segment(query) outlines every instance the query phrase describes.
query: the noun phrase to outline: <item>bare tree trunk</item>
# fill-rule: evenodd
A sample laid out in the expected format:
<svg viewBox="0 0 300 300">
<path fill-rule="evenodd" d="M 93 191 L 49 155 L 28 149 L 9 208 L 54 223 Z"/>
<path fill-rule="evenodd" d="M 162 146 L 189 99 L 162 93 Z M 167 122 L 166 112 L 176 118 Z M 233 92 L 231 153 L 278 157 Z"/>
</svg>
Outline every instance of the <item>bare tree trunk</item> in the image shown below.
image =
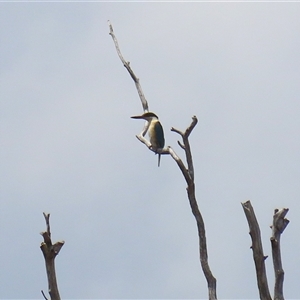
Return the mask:
<svg viewBox="0 0 300 300">
<path fill-rule="evenodd" d="M 250 200 L 243 203 L 242 204 L 249 226 L 250 231 L 249 233 L 251 237 L 252 241 L 253 258 L 255 263 L 257 282 L 259 291 L 260 299 L 265 300 L 270 300 L 272 299 L 270 295 L 268 285 L 265 266 L 265 260 L 268 256 L 264 256 L 259 225 L 258 223 L 252 206 Z"/>
<path fill-rule="evenodd" d="M 284 271 L 282 267 L 281 257 L 280 244 L 280 239 L 281 235 L 285 229 L 289 222 L 285 217 L 289 209 L 287 208 L 280 209 L 282 210 L 275 209 L 273 219 L 273 223 L 271 227 L 272 229 L 272 235 L 270 239 L 272 248 L 272 252 L 273 262 L 275 277 L 274 296 L 274 300 L 284 300 L 283 291 Z"/>
<path fill-rule="evenodd" d="M 258 223 L 252 206 L 249 200 L 242 204 L 249 226 L 250 230 L 250 234 L 252 241 L 253 258 L 255 263 L 258 287 L 260 296 L 260 299 L 269 300 L 271 299 L 268 286 L 264 262 L 267 257 L 263 255 L 263 251 L 262 247 L 260 231 Z M 285 218 L 286 215 L 289 209 L 287 208 L 280 209 L 282 210 L 275 209 L 273 217 L 272 231 L 272 235 L 270 239 L 272 248 L 272 252 L 274 271 L 275 275 L 274 296 L 274 300 L 284 300 L 283 291 L 284 272 L 282 267 L 280 245 L 280 239 L 281 235 L 289 223 L 289 220 Z"/>
<path fill-rule="evenodd" d="M 43 253 L 45 260 L 46 270 L 48 282 L 48 291 L 52 300 L 60 300 L 59 290 L 58 289 L 55 270 L 55 258 L 58 254 L 64 244 L 64 241 L 60 241 L 55 243 L 56 244 L 52 244 L 51 237 L 49 218 L 50 218 L 50 214 L 43 213 L 43 214 L 45 218 L 47 229 L 47 231 L 41 233 L 44 239 L 44 242 L 42 242 L 40 247 Z M 42 293 L 45 299 L 47 299 L 43 291 L 42 292 Z"/>
</svg>

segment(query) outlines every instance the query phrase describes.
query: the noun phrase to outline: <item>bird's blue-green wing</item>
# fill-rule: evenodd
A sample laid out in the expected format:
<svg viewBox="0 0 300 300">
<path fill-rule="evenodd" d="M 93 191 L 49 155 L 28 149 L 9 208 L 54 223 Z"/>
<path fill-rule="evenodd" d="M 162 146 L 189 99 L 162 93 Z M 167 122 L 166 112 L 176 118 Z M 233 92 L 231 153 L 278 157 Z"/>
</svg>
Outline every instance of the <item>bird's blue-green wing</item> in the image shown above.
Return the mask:
<svg viewBox="0 0 300 300">
<path fill-rule="evenodd" d="M 161 126 L 160 122 L 157 122 L 155 125 L 155 131 L 157 139 L 158 148 L 163 148 L 165 144 L 164 134 L 162 124 Z"/>
</svg>

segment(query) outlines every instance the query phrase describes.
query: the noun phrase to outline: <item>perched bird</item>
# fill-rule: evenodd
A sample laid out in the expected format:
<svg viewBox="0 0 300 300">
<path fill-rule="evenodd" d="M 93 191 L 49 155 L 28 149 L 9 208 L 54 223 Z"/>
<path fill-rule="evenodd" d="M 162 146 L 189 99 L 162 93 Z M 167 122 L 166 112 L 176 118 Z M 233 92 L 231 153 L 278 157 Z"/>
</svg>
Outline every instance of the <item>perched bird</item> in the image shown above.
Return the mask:
<svg viewBox="0 0 300 300">
<path fill-rule="evenodd" d="M 163 128 L 161 124 L 158 119 L 157 115 L 152 112 L 147 112 L 143 114 L 138 116 L 133 116 L 130 118 L 139 119 L 143 119 L 149 122 L 148 132 L 150 139 L 151 147 L 157 154 L 158 152 L 158 167 L 160 164 L 160 160 L 161 154 L 156 150 L 161 149 L 163 149 L 165 143 L 164 136 Z"/>
</svg>

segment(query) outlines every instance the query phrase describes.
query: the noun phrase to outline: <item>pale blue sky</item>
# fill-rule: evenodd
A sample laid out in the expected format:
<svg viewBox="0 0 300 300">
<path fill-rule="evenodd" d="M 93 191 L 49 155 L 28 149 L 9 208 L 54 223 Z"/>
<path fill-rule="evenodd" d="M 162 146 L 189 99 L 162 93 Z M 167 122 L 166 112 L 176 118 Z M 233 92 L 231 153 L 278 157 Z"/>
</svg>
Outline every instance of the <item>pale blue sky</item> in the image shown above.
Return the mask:
<svg viewBox="0 0 300 300">
<path fill-rule="evenodd" d="M 42 238 L 39 234 L 45 227 L 42 211 L 50 212 L 53 242 L 62 239 L 66 242 L 56 260 L 57 275 L 62 298 L 207 298 L 206 282 L 200 268 L 196 225 L 188 204 L 183 177 L 171 157 L 162 156 L 161 168 L 157 168 L 157 157 L 135 138 L 144 123 L 129 118 L 143 111 L 134 84 L 119 60 L 108 32 L 107 19 L 111 20 L 123 54 L 139 77 L 150 108 L 159 116 L 165 130 L 166 145 L 171 145 L 182 158 L 183 153 L 176 143 L 178 136 L 168 130 L 173 126 L 183 130 L 190 124 L 192 115 L 196 115 L 199 121 L 190 138 L 194 160 L 197 197 L 206 225 L 210 267 L 217 280 L 217 292 L 220 299 L 253 299 L 258 297 L 247 223 L 240 202 L 251 200 L 261 227 L 264 251 L 269 257 L 266 262 L 271 294 L 274 281 L 270 242 L 272 215 L 275 208 L 288 207 L 290 223 L 282 237 L 282 256 L 285 273 L 284 292 L 286 298 L 299 299 L 300 257 L 299 229 L 300 121 L 300 38 L 300 3 L 0 3 L 0 49 L 1 133 L 0 248 L 0 298 L 15 299 L 41 299 L 40 290 L 48 291 L 43 257 L 39 247 Z"/>
</svg>

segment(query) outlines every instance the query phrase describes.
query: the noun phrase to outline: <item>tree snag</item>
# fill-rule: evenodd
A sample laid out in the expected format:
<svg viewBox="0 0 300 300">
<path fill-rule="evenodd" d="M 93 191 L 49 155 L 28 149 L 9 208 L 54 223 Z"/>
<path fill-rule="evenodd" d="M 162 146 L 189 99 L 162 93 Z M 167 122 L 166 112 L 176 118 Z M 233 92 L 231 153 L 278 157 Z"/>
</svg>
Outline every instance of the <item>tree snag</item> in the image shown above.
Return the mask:
<svg viewBox="0 0 300 300">
<path fill-rule="evenodd" d="M 249 226 L 250 231 L 249 233 L 251 237 L 252 243 L 251 248 L 253 252 L 253 257 L 255 264 L 256 273 L 257 279 L 257 283 L 259 291 L 260 299 L 265 300 L 270 300 L 272 299 L 270 295 L 267 279 L 265 265 L 265 260 L 268 256 L 264 256 L 259 225 L 258 223 L 252 206 L 250 200 L 242 203 L 242 204 Z"/>
<path fill-rule="evenodd" d="M 184 164 L 180 158 L 170 146 L 166 147 L 159 152 L 162 154 L 168 154 L 174 159 L 181 171 L 187 183 L 187 193 L 192 212 L 196 220 L 198 230 L 199 242 L 200 261 L 202 269 L 207 281 L 209 298 L 211 300 L 217 299 L 216 290 L 216 280 L 211 271 L 208 262 L 208 257 L 206 239 L 204 222 L 197 203 L 195 194 L 194 171 L 191 151 L 188 138 L 197 123 L 197 117 L 193 115 L 191 125 L 183 132 L 175 128 L 171 128 L 171 131 L 175 132 L 181 136 L 183 141 L 182 143 L 178 141 L 179 146 L 185 151 L 187 167 Z M 109 33 L 111 36 L 115 45 L 116 50 L 121 61 L 135 83 L 142 105 L 144 112 L 149 112 L 148 104 L 143 92 L 138 78 L 135 74 L 130 66 L 130 63 L 125 60 L 120 50 L 117 39 L 114 33 L 111 23 L 108 20 L 109 29 Z M 148 122 L 146 122 L 141 132 L 137 137 L 144 144 L 151 150 L 151 143 L 144 137 L 148 129 Z"/>
<path fill-rule="evenodd" d="M 178 157 L 171 147 L 169 147 L 169 152 L 172 157 L 176 162 L 182 173 L 187 183 L 187 192 L 190 205 L 191 209 L 196 221 L 197 225 L 199 240 L 199 247 L 200 261 L 202 269 L 207 281 L 208 289 L 209 299 L 217 299 L 216 288 L 216 280 L 211 271 L 208 262 L 208 258 L 206 238 L 205 226 L 203 218 L 198 206 L 195 193 L 194 172 L 193 162 L 192 157 L 191 150 L 188 138 L 190 134 L 198 122 L 196 116 L 192 116 L 192 121 L 189 127 L 183 132 L 179 130 L 172 127 L 171 131 L 178 133 L 182 138 L 183 142 L 182 144 L 179 140 L 178 143 L 185 152 L 187 164 L 187 169 L 181 159 Z"/>
<path fill-rule="evenodd" d="M 55 263 L 54 261 L 56 256 L 57 256 L 61 249 L 64 244 L 64 241 L 59 241 L 52 245 L 50 227 L 49 217 L 50 219 L 50 214 L 43 213 L 46 223 L 47 230 L 43 232 L 39 233 L 43 236 L 44 242 L 42 242 L 40 247 L 42 252 L 44 256 L 46 268 L 48 283 L 48 291 L 51 298 L 51 300 L 60 300 L 60 297 L 57 284 L 55 269 Z M 47 299 L 43 291 L 41 291 L 44 298 Z"/>
<path fill-rule="evenodd" d="M 247 202 L 241 203 L 248 221 L 252 243 L 253 256 L 255 264 L 257 278 L 257 282 L 260 296 L 260 299 L 266 300 L 270 300 L 272 299 L 270 295 L 267 280 L 264 260 L 268 257 L 263 255 L 263 251 L 260 232 L 259 226 L 252 206 L 249 199 Z M 274 271 L 275 275 L 274 296 L 274 300 L 284 300 L 283 293 L 283 288 L 284 272 L 282 267 L 280 247 L 280 240 L 281 234 L 285 229 L 289 222 L 285 217 L 289 209 L 287 207 L 282 209 L 275 209 L 273 217 L 273 223 L 271 227 L 272 231 L 272 235 L 270 239 L 272 248 L 272 252 Z"/>
<path fill-rule="evenodd" d="M 274 300 L 284 300 L 283 291 L 284 271 L 282 267 L 281 257 L 280 244 L 280 240 L 281 234 L 289 223 L 289 220 L 285 218 L 286 215 L 289 209 L 287 208 L 280 209 L 282 210 L 275 209 L 273 217 L 273 223 L 271 227 L 272 231 L 272 235 L 270 239 L 271 243 L 273 263 L 275 276 L 274 297 Z"/>
</svg>

